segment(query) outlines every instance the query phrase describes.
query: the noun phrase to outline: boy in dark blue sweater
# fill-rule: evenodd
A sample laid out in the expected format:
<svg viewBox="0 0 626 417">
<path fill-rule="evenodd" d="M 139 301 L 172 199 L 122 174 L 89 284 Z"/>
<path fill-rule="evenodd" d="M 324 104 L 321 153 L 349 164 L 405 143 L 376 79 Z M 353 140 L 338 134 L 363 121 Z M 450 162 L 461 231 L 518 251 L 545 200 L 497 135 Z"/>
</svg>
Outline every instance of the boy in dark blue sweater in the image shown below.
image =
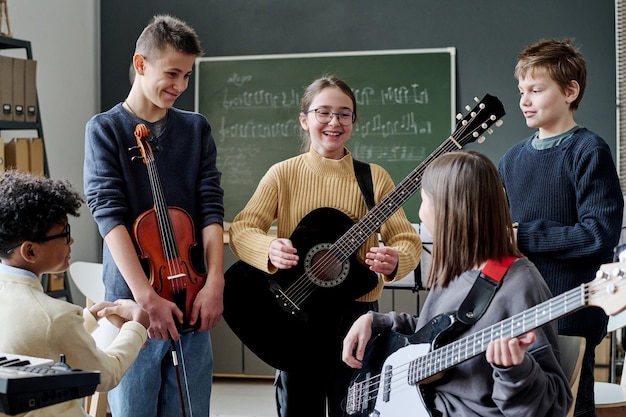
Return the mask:
<svg viewBox="0 0 626 417">
<path fill-rule="evenodd" d="M 542 40 L 526 48 L 519 54 L 515 72 L 520 95 L 519 105 L 529 127 L 537 130 L 533 135 L 513 146 L 499 161 L 499 170 L 508 198 L 513 221 L 518 223 L 516 236 L 519 248 L 538 268 L 555 296 L 594 278 L 599 266 L 612 260 L 613 250 L 619 239 L 624 204 L 618 176 L 610 149 L 601 137 L 576 123 L 573 116 L 583 96 L 586 82 L 586 65 L 583 57 L 570 40 Z M 584 336 L 587 342 L 574 416 L 595 416 L 594 396 L 594 350 L 606 333 L 607 317 L 600 308 L 590 307 L 559 320 L 559 334 Z"/>
<path fill-rule="evenodd" d="M 127 99 L 107 111 L 96 115 L 87 123 L 84 170 L 85 193 L 88 205 L 103 238 L 103 276 L 107 299 L 132 298 L 150 314 L 149 341 L 118 387 L 108 393 L 112 414 L 118 417 L 174 417 L 182 414 L 181 400 L 188 415 L 208 416 L 212 381 L 213 359 L 209 330 L 220 320 L 223 308 L 223 191 L 220 185 L 221 174 L 216 165 L 217 150 L 210 125 L 203 115 L 174 108 L 175 100 L 187 89 L 196 57 L 202 55 L 199 39 L 193 29 L 179 19 L 166 15 L 154 17 L 138 38 L 132 61 L 135 77 Z M 168 210 L 162 210 L 162 222 L 149 233 L 139 233 L 134 227 L 136 221 L 160 202 L 183 210 L 170 220 Z M 193 310 L 187 314 L 189 323 L 196 331 L 179 334 L 178 325 L 183 324 L 183 310 L 166 295 L 185 292 L 194 282 L 202 285 L 195 296 L 182 301 L 193 300 Z M 143 144 L 152 143 L 154 151 L 149 180 L 148 167 L 138 159 L 137 141 L 133 133 L 137 124 L 146 124 L 150 133 Z M 150 259 L 152 286 L 138 255 L 138 248 Z M 176 341 L 181 367 L 175 366 L 171 357 L 172 340 Z M 191 269 L 206 273 L 205 283 L 188 273 Z M 163 282 L 171 282 L 173 291 L 154 291 Z M 156 177 L 161 187 L 151 186 Z M 141 236 L 142 246 L 135 235 Z"/>
</svg>

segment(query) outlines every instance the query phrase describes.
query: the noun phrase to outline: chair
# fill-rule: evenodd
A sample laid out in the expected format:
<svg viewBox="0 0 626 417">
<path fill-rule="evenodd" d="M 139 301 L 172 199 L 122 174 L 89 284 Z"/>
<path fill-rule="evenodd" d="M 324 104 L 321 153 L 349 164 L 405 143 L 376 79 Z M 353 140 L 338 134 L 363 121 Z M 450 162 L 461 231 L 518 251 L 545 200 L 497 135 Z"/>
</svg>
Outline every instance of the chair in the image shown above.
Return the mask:
<svg viewBox="0 0 626 417">
<path fill-rule="evenodd" d="M 571 417 L 573 416 L 580 377 L 582 361 L 585 349 L 586 342 L 584 338 L 579 336 L 574 336 L 558 335 L 559 341 L 558 339 L 561 361 L 561 365 L 565 374 L 568 379 L 569 384 L 573 397 L 572 405 L 566 417 Z"/>
<path fill-rule="evenodd" d="M 624 377 L 626 374 L 622 373 L 622 383 L 618 384 L 605 382 L 594 382 L 595 407 L 597 417 L 622 417 L 626 416 L 626 383 Z"/>
<path fill-rule="evenodd" d="M 77 261 L 71 264 L 69 268 L 70 275 L 76 286 L 86 298 L 86 304 L 88 307 L 96 303 L 104 300 L 105 290 L 102 280 L 102 264 L 89 262 Z M 107 396 L 107 392 L 96 392 L 92 395 L 85 398 L 85 408 L 89 415 L 93 417 L 106 417 L 108 405 Z M 107 320 L 99 320 L 99 328 L 92 333 L 97 345 L 101 349 L 107 349 L 116 336 L 119 330 Z"/>
<path fill-rule="evenodd" d="M 594 384 L 594 392 L 596 413 L 598 417 L 621 417 L 626 416 L 626 372 L 624 372 L 624 365 L 622 365 L 622 371 L 620 384 L 596 381 Z M 607 327 L 607 331 L 610 335 L 611 341 L 611 361 L 612 381 L 615 373 L 616 331 L 626 326 L 626 312 L 621 313 L 613 316 L 609 316 L 609 321 Z"/>
</svg>

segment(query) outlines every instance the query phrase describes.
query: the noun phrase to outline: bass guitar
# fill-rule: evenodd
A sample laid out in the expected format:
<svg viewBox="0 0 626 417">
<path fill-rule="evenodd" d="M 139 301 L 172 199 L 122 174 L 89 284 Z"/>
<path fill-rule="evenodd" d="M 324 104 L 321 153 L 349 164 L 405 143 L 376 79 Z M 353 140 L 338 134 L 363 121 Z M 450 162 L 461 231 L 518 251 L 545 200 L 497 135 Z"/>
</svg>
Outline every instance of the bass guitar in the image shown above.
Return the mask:
<svg viewBox="0 0 626 417">
<path fill-rule="evenodd" d="M 462 362 L 485 352 L 490 342 L 505 337 L 517 337 L 587 306 L 602 307 L 607 315 L 616 315 L 626 308 L 626 278 L 626 264 L 622 263 L 603 264 L 593 281 L 579 286 L 471 335 L 439 347 L 440 342 L 455 326 L 456 319 L 454 313 L 440 315 L 432 319 L 430 323 L 410 336 L 391 331 L 380 334 L 371 339 L 366 349 L 362 368 L 355 372 L 347 394 L 346 414 L 350 416 L 367 417 L 392 417 L 400 415 L 404 417 L 428 417 L 432 415 L 425 404 L 420 385 L 433 381 L 444 371 Z"/>
<path fill-rule="evenodd" d="M 343 213 L 333 208 L 320 208 L 312 211 L 301 220 L 290 237 L 301 256 L 301 262 L 291 269 L 279 270 L 272 276 L 239 260 L 225 272 L 224 305 L 224 318 L 229 326 L 248 348 L 269 365 L 285 371 L 296 369 L 303 358 L 311 357 L 323 349 L 324 332 L 334 312 L 346 302 L 354 300 L 375 288 L 379 277 L 356 259 L 356 252 L 421 186 L 421 177 L 426 167 L 439 156 L 482 138 L 484 132 L 491 133 L 490 126 L 500 123 L 500 118 L 505 114 L 503 104 L 495 97 L 487 94 L 464 116 L 458 115 L 455 131 L 430 155 L 362 218 L 356 223 Z"/>
</svg>

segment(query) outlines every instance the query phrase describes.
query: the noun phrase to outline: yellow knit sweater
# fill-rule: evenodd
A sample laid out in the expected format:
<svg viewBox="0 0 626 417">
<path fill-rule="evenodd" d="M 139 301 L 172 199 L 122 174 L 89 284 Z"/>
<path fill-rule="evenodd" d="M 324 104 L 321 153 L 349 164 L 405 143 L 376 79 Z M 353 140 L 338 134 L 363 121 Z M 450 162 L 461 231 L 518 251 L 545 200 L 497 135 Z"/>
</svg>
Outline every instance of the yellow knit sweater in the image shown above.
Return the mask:
<svg viewBox="0 0 626 417">
<path fill-rule="evenodd" d="M 269 268 L 268 255 L 269 246 L 274 237 L 266 235 L 272 223 L 277 222 L 277 237 L 288 238 L 304 216 L 316 208 L 327 207 L 339 210 L 356 222 L 366 214 L 367 210 L 355 176 L 352 155 L 348 152 L 341 160 L 327 159 L 312 150 L 306 153 L 273 165 L 260 181 L 258 187 L 246 206 L 235 218 L 229 230 L 230 246 L 234 253 L 242 260 L 260 270 L 271 273 L 277 272 L 274 267 Z M 393 247 L 398 251 L 399 259 L 396 275 L 392 278 L 384 276 L 380 279 L 377 287 L 369 293 L 361 297 L 358 301 L 373 301 L 379 298 L 384 284 L 403 277 L 416 268 L 421 256 L 421 240 L 401 208 L 385 222 L 379 230 L 385 245 Z M 382 167 L 370 163 L 374 188 L 374 197 L 376 204 L 395 188 L 392 179 Z M 378 246 L 378 237 L 374 233 L 358 251 L 357 258 L 362 262 L 370 247 Z M 299 253 L 301 263 L 305 254 Z"/>
</svg>

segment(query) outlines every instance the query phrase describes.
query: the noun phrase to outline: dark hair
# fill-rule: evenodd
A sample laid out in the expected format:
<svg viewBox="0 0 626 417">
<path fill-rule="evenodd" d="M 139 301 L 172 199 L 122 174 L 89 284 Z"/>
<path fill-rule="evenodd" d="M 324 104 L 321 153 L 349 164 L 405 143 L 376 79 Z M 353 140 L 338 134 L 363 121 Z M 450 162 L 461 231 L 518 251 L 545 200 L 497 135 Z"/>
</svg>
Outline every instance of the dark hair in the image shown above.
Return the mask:
<svg viewBox="0 0 626 417">
<path fill-rule="evenodd" d="M 325 75 L 313 81 L 305 90 L 302 96 L 300 114 L 305 115 L 314 99 L 321 91 L 327 88 L 338 88 L 347 95 L 348 95 L 352 102 L 353 106 L 354 119 L 356 122 L 357 112 L 357 104 L 356 99 L 352 90 L 345 82 L 333 75 Z M 308 152 L 310 145 L 310 137 L 308 132 L 303 129 L 301 134 L 302 144 L 302 152 Z"/>
<path fill-rule="evenodd" d="M 28 240 L 33 241 L 44 238 L 54 225 L 63 223 L 68 214 L 74 216 L 79 216 L 79 209 L 84 201 L 82 195 L 73 190 L 69 182 L 38 176 L 28 173 L 23 173 L 13 170 L 8 170 L 0 178 L 0 258 L 7 258 L 6 251 L 23 241 Z"/>
<path fill-rule="evenodd" d="M 199 39 L 194 29 L 181 20 L 177 18 L 167 15 L 156 15 L 144 29 L 136 42 L 135 53 L 139 53 L 149 60 L 158 58 L 163 51 L 169 46 L 178 51 L 190 55 L 201 56 L 203 53 Z"/>
<path fill-rule="evenodd" d="M 563 40 L 548 39 L 541 40 L 525 48 L 518 56 L 518 61 L 515 69 L 514 76 L 518 80 L 532 74 L 538 69 L 542 69 L 546 70 L 548 74 L 561 88 L 564 91 L 571 81 L 576 81 L 579 85 L 580 89 L 577 99 L 570 104 L 572 110 L 578 109 L 585 90 L 587 73 L 585 59 L 579 51 L 573 44 L 573 40 L 568 38 Z"/>
<path fill-rule="evenodd" d="M 475 151 L 457 151 L 442 155 L 433 161 L 425 170 L 422 179 L 422 190 L 430 197 L 435 218 L 435 230 L 429 231 L 433 237 L 432 263 L 427 282 L 428 287 L 440 286 L 445 288 L 458 275 L 490 259 L 500 260 L 505 256 L 519 256 L 519 251 L 513 241 L 513 230 L 508 204 L 500 177 L 494 164 L 484 155 Z"/>
</svg>

